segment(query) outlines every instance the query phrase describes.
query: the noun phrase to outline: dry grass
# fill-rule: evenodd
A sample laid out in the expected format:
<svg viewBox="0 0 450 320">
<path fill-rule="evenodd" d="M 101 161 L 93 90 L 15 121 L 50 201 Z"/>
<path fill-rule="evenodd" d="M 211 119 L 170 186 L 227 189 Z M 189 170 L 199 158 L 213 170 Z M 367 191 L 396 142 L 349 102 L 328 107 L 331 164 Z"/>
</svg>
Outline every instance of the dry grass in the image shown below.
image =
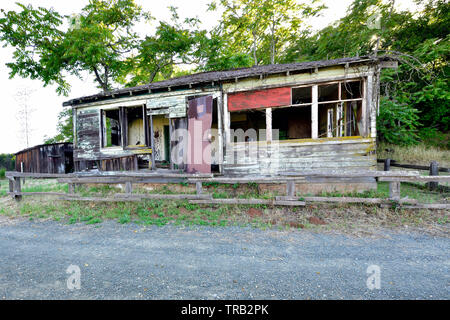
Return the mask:
<svg viewBox="0 0 450 320">
<path fill-rule="evenodd" d="M 448 150 L 422 144 L 414 146 L 401 146 L 383 143 L 379 143 L 377 150 L 377 157 L 382 159 L 389 158 L 393 159 L 400 163 L 410 164 L 425 165 L 429 165 L 431 161 L 438 161 L 441 167 L 450 167 L 450 151 Z"/>
</svg>

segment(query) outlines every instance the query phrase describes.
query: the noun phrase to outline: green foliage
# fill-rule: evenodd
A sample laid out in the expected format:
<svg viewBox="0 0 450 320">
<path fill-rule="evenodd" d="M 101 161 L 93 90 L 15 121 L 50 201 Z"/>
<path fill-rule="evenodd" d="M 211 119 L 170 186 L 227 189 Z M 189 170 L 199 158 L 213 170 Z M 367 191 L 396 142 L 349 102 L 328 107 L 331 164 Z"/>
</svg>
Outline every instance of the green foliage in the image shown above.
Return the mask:
<svg viewBox="0 0 450 320">
<path fill-rule="evenodd" d="M 6 178 L 5 177 L 6 169 L 4 168 L 0 168 L 0 179 Z"/>
<path fill-rule="evenodd" d="M 292 0 L 219 0 L 219 5 L 214 1 L 210 6 L 210 10 L 217 10 L 219 6 L 223 8 L 222 19 L 220 23 L 221 36 L 227 40 L 227 44 L 235 52 L 240 52 L 252 57 L 254 65 L 262 64 L 277 63 L 281 52 L 291 40 L 296 39 L 301 32 L 304 19 L 310 17 L 317 15 L 324 7 L 315 0 L 308 4 Z"/>
<path fill-rule="evenodd" d="M 419 127 L 448 133 L 450 126 L 450 96 L 448 80 L 449 69 L 450 43 L 449 29 L 450 19 L 448 2 L 444 0 L 419 1 L 425 8 L 420 12 L 398 11 L 392 6 L 393 1 L 388 2 L 377 0 L 354 0 L 347 15 L 338 21 L 314 34 L 305 32 L 287 48 L 282 58 L 282 62 L 306 61 L 338 58 L 348 56 L 386 54 L 396 57 L 400 63 L 398 70 L 383 70 L 381 80 L 381 92 L 380 117 L 377 122 L 380 140 L 398 144 L 414 144 L 421 138 L 416 133 Z M 372 13 L 374 7 L 380 14 L 380 28 L 368 28 L 368 19 Z"/>
<path fill-rule="evenodd" d="M 7 170 L 8 171 L 14 170 L 15 168 L 15 155 L 11 154 L 0 154 L 0 168 L 3 168 Z"/>
<path fill-rule="evenodd" d="M 126 55 L 135 47 L 138 36 L 132 30 L 133 25 L 142 18 L 149 18 L 148 14 L 142 12 L 141 8 L 135 4 L 133 0 L 90 0 L 88 5 L 84 7 L 79 15 L 74 17 L 63 16 L 51 9 L 39 8 L 35 9 L 30 5 L 17 4 L 22 10 L 18 12 L 1 10 L 0 23 L 0 39 L 5 46 L 9 45 L 15 49 L 13 56 L 14 62 L 6 64 L 10 69 L 10 77 L 19 76 L 43 81 L 44 85 L 57 84 L 57 93 L 67 95 L 71 86 L 64 80 L 68 73 L 80 77 L 83 71 L 87 71 L 94 76 L 98 86 L 104 91 L 111 90 L 111 82 L 121 76 L 126 66 Z M 68 31 L 63 29 L 63 19 L 69 19 L 71 26 Z"/>
<path fill-rule="evenodd" d="M 415 109 L 406 104 L 398 103 L 383 97 L 380 102 L 380 110 L 377 119 L 377 128 L 380 138 L 389 143 L 403 145 L 410 145 L 418 142 L 417 127 L 420 125 L 419 122 L 418 110 Z"/>
</svg>

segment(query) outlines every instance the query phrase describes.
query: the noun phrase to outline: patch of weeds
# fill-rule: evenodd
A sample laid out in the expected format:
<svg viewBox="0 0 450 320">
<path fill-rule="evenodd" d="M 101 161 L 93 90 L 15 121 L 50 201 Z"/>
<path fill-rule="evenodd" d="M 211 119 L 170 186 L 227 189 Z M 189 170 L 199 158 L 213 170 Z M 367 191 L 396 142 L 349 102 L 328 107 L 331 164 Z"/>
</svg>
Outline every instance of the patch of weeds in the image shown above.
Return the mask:
<svg viewBox="0 0 450 320">
<path fill-rule="evenodd" d="M 239 187 L 239 183 L 234 183 L 232 186 L 233 189 L 237 189 Z"/>
<path fill-rule="evenodd" d="M 102 219 L 100 218 L 93 218 L 86 222 L 86 224 L 97 224 L 102 222 Z"/>
<path fill-rule="evenodd" d="M 220 184 L 217 182 L 203 182 L 203 184 L 202 182 L 203 186 L 207 187 L 208 186 L 215 188 L 217 188 Z"/>
<path fill-rule="evenodd" d="M 198 204 L 190 203 L 187 201 L 183 203 L 182 206 L 186 209 L 190 211 L 193 211 L 198 209 L 201 207 Z"/>
<path fill-rule="evenodd" d="M 213 192 L 212 195 L 214 199 L 226 198 L 230 198 L 230 195 L 226 192 Z"/>
</svg>

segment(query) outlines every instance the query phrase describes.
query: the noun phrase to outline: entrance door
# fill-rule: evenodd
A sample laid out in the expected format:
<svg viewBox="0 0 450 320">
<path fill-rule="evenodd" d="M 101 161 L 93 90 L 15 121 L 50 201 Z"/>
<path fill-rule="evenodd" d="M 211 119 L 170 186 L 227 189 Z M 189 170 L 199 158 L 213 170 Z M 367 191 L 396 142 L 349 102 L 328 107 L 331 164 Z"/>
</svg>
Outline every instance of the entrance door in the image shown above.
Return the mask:
<svg viewBox="0 0 450 320">
<path fill-rule="evenodd" d="M 211 173 L 211 143 L 210 139 L 212 119 L 212 108 L 213 100 L 212 96 L 205 96 L 189 100 L 188 117 L 188 128 L 189 136 L 187 164 L 187 173 Z"/>
</svg>

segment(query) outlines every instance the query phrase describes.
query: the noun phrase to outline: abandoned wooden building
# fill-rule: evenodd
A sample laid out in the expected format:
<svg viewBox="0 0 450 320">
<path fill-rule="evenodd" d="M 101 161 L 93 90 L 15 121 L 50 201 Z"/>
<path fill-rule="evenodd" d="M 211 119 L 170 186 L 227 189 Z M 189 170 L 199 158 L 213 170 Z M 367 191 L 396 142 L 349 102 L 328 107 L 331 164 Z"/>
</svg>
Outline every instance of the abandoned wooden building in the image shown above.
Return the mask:
<svg viewBox="0 0 450 320">
<path fill-rule="evenodd" d="M 396 67 L 396 62 L 388 57 L 356 57 L 310 62 L 259 66 L 223 71 L 198 73 L 140 86 L 73 99 L 62 104 L 73 108 L 74 136 L 74 171 L 95 170 L 108 171 L 145 169 L 150 170 L 166 169 L 188 172 L 214 173 L 231 176 L 274 175 L 289 171 L 372 169 L 376 169 L 376 119 L 379 102 L 379 77 L 381 69 Z M 374 185 L 371 181 L 352 181 L 368 188 Z M 188 136 L 179 133 L 184 128 Z M 194 125 L 195 121 L 200 122 L 200 126 Z"/>
<path fill-rule="evenodd" d="M 64 174 L 73 172 L 73 147 L 72 143 L 64 142 L 66 143 L 56 143 L 39 145 L 22 150 L 15 154 L 15 169 L 17 172 L 36 173 L 47 173 Z"/>
</svg>

